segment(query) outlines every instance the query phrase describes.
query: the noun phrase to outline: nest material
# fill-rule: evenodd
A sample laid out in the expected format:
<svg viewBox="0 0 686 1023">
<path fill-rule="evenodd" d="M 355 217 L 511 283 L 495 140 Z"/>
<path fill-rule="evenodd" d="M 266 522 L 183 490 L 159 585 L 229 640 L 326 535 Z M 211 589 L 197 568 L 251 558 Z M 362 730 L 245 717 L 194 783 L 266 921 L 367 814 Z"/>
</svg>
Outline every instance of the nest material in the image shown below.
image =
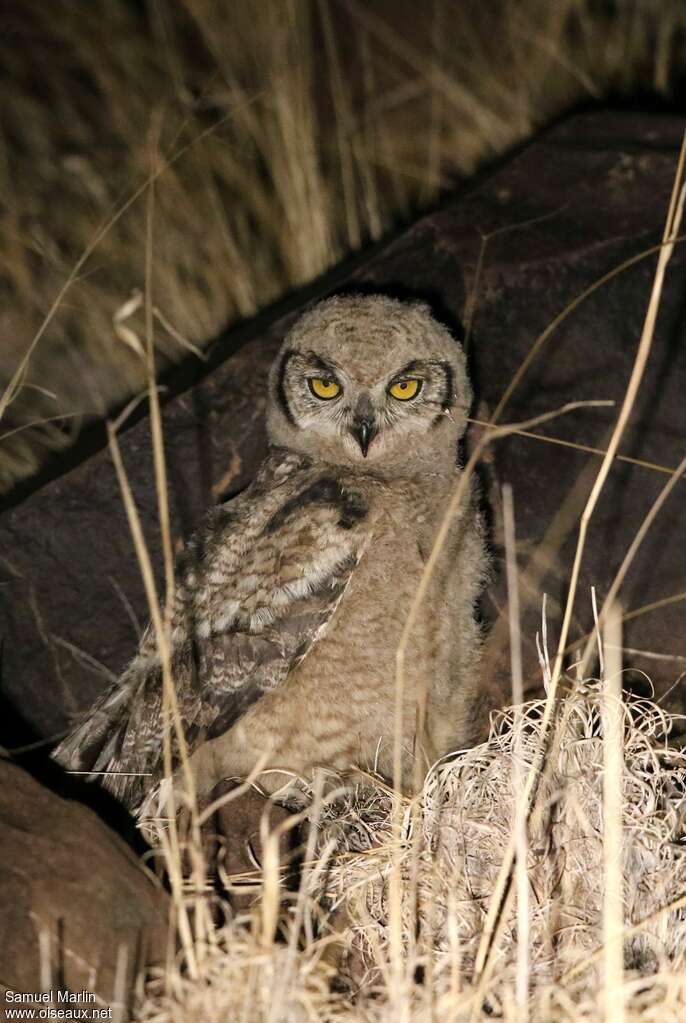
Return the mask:
<svg viewBox="0 0 686 1023">
<path fill-rule="evenodd" d="M 249 1003 L 246 1020 L 268 1018 L 278 994 L 279 1020 L 323 1019 L 372 1020 L 440 1018 L 469 1019 L 474 1007 L 471 973 L 515 815 L 515 785 L 532 763 L 539 743 L 543 703 L 535 701 L 494 716 L 489 742 L 445 759 L 430 772 L 418 802 L 398 804 L 385 786 L 369 783 L 327 801 L 319 817 L 318 847 L 328 865 L 316 864 L 304 874 L 306 906 L 298 945 L 259 944 L 258 926 L 252 933 L 232 923 L 208 959 L 203 982 L 185 980 L 172 1000 L 148 1003 L 157 1018 L 201 1018 L 206 1011 L 236 1019 Z M 529 980 L 531 1020 L 602 1020 L 602 956 L 603 932 L 603 748 L 600 687 L 592 684 L 576 688 L 562 706 L 563 734 L 556 763 L 546 785 L 547 811 L 539 834 L 529 835 Z M 676 1021 L 686 1016 L 686 918 L 682 909 L 670 908 L 686 892 L 686 755 L 667 744 L 674 721 L 653 702 L 624 695 L 623 849 L 625 990 L 628 1019 Z M 315 941 L 311 912 L 324 901 L 334 908 L 338 928 L 347 924 L 347 962 L 361 988 L 355 997 L 331 995 L 322 958 L 323 941 Z M 514 996 L 517 947 L 517 910 L 508 915 L 498 942 L 494 972 L 476 1017 L 518 1019 Z"/>
</svg>

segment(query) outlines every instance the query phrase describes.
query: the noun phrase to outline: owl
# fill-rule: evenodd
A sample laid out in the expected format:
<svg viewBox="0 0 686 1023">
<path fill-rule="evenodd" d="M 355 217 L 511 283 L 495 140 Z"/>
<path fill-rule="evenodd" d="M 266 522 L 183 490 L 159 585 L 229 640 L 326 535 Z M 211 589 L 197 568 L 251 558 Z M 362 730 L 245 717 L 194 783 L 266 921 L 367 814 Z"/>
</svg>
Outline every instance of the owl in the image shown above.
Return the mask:
<svg viewBox="0 0 686 1023">
<path fill-rule="evenodd" d="M 396 712 L 396 654 L 410 608 L 459 473 L 458 450 L 472 396 L 461 346 L 422 303 L 403 302 L 381 295 L 345 295 L 327 299 L 306 312 L 288 332 L 270 373 L 267 409 L 268 454 L 249 489 L 213 511 L 186 551 L 171 609 L 171 673 L 198 796 L 207 796 L 219 780 L 246 778 L 260 761 L 262 789 L 273 794 L 294 776 L 307 779 L 321 767 L 337 772 L 372 771 L 392 779 Z M 470 489 L 442 547 L 406 649 L 404 690 L 400 708 L 403 786 L 443 754 L 475 742 L 483 709 L 477 670 L 481 636 L 475 610 L 487 563 L 482 526 L 474 493 Z M 163 672 L 153 630 L 149 626 L 130 665 L 56 751 L 55 756 L 67 768 L 90 772 L 135 813 L 148 806 L 163 779 Z M 178 744 L 172 736 L 172 755 L 178 767 Z"/>
</svg>

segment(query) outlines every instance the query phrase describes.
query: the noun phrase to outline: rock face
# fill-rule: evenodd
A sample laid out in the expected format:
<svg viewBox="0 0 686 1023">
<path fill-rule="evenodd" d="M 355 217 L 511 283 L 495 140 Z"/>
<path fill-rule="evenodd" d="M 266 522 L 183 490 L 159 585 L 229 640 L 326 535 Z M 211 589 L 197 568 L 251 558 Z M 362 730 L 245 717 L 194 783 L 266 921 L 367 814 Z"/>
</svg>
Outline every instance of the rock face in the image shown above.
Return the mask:
<svg viewBox="0 0 686 1023">
<path fill-rule="evenodd" d="M 127 993 L 140 967 L 166 961 L 169 905 L 167 894 L 143 871 L 131 849 L 88 808 L 54 794 L 13 763 L 0 758 L 0 947 L 1 951 L 0 1000 L 4 991 L 39 992 L 45 975 L 47 949 L 41 949 L 41 940 L 49 940 L 50 978 L 52 990 L 94 991 L 106 1006 L 113 1003 L 118 960 L 122 963 L 121 990 Z"/>
<path fill-rule="evenodd" d="M 606 112 L 575 117 L 544 134 L 475 186 L 358 263 L 343 282 L 346 288 L 379 290 L 431 300 L 436 314 L 457 330 L 468 327 L 467 347 L 482 416 L 496 407 L 513 374 L 543 330 L 601 276 L 660 240 L 683 126 L 679 118 Z M 143 589 L 109 453 L 104 449 L 6 511 L 0 520 L 1 573 L 2 695 L 35 734 L 47 737 L 65 728 L 72 714 L 91 703 L 109 673 L 118 673 L 135 650 L 138 626 L 147 618 Z M 297 300 L 289 310 L 241 327 L 239 351 L 229 335 L 231 354 L 200 381 L 168 402 L 164 411 L 173 529 L 178 544 L 193 529 L 203 508 L 247 483 L 265 447 L 262 420 L 267 367 L 297 311 Z M 494 541 L 498 541 L 497 487 L 505 480 L 513 485 L 521 567 L 526 570 L 522 626 L 529 683 L 539 682 L 534 642 L 540 619 L 542 594 L 547 593 L 551 649 L 555 646 L 580 513 L 601 460 L 590 452 L 517 435 L 493 445 L 485 480 L 495 480 Z M 637 346 L 655 264 L 654 253 L 608 281 L 579 303 L 548 338 L 504 408 L 500 421 L 525 419 L 577 399 L 622 399 Z M 644 541 L 620 595 L 627 613 L 625 662 L 649 673 L 660 691 L 669 687 L 686 667 L 683 597 L 686 591 L 686 517 L 682 513 L 686 482 L 679 483 Z M 622 454 L 667 468 L 676 466 L 686 451 L 686 347 L 683 343 L 684 256 L 678 247 L 669 269 L 654 346 L 634 415 L 620 449 Z M 590 586 L 603 598 L 637 528 L 668 476 L 660 469 L 616 461 L 591 524 L 576 603 L 571 651 L 592 625 Z M 121 436 L 122 452 L 155 564 L 160 565 L 157 512 L 148 423 L 143 419 Z M 540 428 L 541 435 L 594 448 L 604 449 L 617 409 L 584 409 Z M 497 628 L 492 632 L 489 671 L 508 686 L 506 635 Z M 498 571 L 483 613 L 493 620 L 504 599 Z M 332 288 L 326 280 L 309 292 L 321 298 Z M 4 743 L 19 741 L 16 724 Z M 546 536 L 545 556 L 535 553 Z M 480 436 L 474 425 L 469 443 Z"/>
</svg>

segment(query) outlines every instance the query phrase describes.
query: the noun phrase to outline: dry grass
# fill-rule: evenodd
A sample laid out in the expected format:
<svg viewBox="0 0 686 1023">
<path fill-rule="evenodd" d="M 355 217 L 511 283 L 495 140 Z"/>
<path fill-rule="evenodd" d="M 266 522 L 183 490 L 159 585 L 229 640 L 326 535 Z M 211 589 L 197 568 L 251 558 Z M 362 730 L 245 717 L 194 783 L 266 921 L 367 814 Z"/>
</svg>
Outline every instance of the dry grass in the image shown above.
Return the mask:
<svg viewBox="0 0 686 1023">
<path fill-rule="evenodd" d="M 542 702 L 531 702 L 495 715 L 488 743 L 445 759 L 430 772 L 416 806 L 402 802 L 403 826 L 399 841 L 395 831 L 395 800 L 389 789 L 371 779 L 314 810 L 320 860 L 311 864 L 298 901 L 291 895 L 280 940 L 265 940 L 259 909 L 249 921 L 229 923 L 197 957 L 198 973 L 191 978 L 178 962 L 161 985 L 152 982 L 135 1018 L 166 1020 L 454 1020 L 497 1018 L 522 1023 L 516 998 L 518 913 L 512 912 L 504 923 L 491 979 L 477 999 L 472 977 L 487 910 L 511 833 L 519 772 L 531 770 L 541 738 Z M 622 704 L 605 695 L 602 684 L 590 681 L 566 697 L 565 731 L 547 788 L 548 826 L 528 837 L 528 1009 L 531 1020 L 604 1020 L 602 977 L 607 866 L 603 785 L 605 776 L 603 716 L 608 699 L 621 721 L 614 750 L 614 773 L 621 778 L 620 882 L 624 892 L 623 988 L 614 995 L 626 998 L 626 1020 L 675 1022 L 686 1015 L 686 918 L 683 910 L 686 881 L 686 755 L 668 746 L 666 736 L 673 721 L 654 703 L 626 695 Z M 320 920 L 322 903 L 346 914 L 348 926 L 335 938 L 346 948 L 355 996 L 330 990 L 331 969 L 324 959 L 332 937 Z M 402 960 L 394 963 L 389 922 L 390 876 L 396 870 L 401 876 Z M 277 879 L 266 876 L 262 885 L 268 889 Z"/>
<path fill-rule="evenodd" d="M 352 0 L 191 0 L 139 5 L 93 0 L 86 5 L 30 0 L 7 11 L 0 46 L 6 97 L 0 122 L 0 184 L 7 201 L 0 224 L 3 348 L 0 357 L 0 384 L 15 378 L 8 409 L 4 407 L 0 489 L 35 470 L 48 451 L 71 442 L 85 416 L 99 415 L 146 387 L 146 360 L 126 340 L 125 325 L 144 335 L 142 307 L 120 322 L 132 294 L 145 286 L 146 213 L 142 197 L 149 174 L 149 137 L 152 124 L 160 136 L 153 262 L 158 369 L 188 354 L 188 344 L 203 346 L 231 321 L 250 314 L 436 199 L 442 190 L 576 101 L 639 87 L 667 91 L 678 62 L 686 12 L 678 0 L 618 3 L 614 15 L 590 0 L 489 0 L 433 0 L 421 18 L 410 1 L 368 5 Z"/>
</svg>

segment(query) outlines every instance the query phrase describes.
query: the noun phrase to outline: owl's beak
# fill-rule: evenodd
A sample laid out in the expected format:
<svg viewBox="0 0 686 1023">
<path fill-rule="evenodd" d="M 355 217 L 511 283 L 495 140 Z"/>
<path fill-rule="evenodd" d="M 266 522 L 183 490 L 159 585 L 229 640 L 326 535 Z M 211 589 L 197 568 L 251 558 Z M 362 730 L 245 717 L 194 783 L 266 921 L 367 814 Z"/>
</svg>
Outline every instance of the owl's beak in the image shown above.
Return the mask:
<svg viewBox="0 0 686 1023">
<path fill-rule="evenodd" d="M 372 420 L 364 419 L 357 422 L 352 431 L 360 447 L 363 457 L 366 458 L 370 444 L 377 432 L 376 426 Z"/>
</svg>

